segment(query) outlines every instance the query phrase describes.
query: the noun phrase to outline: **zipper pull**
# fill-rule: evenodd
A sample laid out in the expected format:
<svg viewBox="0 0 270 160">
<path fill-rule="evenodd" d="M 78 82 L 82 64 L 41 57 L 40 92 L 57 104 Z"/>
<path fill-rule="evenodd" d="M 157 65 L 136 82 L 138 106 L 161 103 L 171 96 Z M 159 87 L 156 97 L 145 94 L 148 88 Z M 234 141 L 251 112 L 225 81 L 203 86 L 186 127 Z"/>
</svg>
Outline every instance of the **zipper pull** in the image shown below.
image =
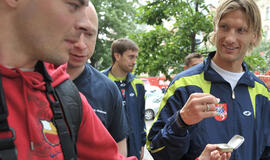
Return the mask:
<svg viewBox="0 0 270 160">
<path fill-rule="evenodd" d="M 232 92 L 232 99 L 235 99 L 235 94 L 233 89 Z"/>
<path fill-rule="evenodd" d="M 34 144 L 31 140 L 30 145 L 30 147 L 33 152 L 34 149 Z"/>
</svg>

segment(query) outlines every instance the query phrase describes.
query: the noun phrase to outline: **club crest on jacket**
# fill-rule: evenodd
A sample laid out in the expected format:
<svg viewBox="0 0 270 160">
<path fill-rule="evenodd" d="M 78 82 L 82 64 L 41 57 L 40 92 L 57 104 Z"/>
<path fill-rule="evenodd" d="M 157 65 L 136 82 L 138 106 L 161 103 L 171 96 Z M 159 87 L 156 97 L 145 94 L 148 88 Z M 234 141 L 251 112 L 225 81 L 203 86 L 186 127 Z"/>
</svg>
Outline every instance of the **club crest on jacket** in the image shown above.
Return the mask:
<svg viewBox="0 0 270 160">
<path fill-rule="evenodd" d="M 215 115 L 215 119 L 218 121 L 224 121 L 227 117 L 227 104 L 225 103 L 219 103 L 215 105 L 217 106 L 216 107 L 217 111 L 215 111 L 219 114 L 216 116 Z"/>
</svg>

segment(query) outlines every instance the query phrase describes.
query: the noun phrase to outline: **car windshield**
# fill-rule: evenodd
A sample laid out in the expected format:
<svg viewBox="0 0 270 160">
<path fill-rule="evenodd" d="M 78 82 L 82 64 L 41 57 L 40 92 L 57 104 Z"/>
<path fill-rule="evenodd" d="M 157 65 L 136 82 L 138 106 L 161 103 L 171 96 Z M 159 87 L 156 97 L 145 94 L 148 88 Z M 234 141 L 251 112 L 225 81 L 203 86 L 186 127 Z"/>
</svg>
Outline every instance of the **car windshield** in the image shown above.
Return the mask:
<svg viewBox="0 0 270 160">
<path fill-rule="evenodd" d="M 154 97 L 159 98 L 161 95 L 162 97 L 162 91 L 159 87 L 153 86 L 150 86 L 146 87 L 146 95 L 145 93 L 146 98 Z"/>
</svg>

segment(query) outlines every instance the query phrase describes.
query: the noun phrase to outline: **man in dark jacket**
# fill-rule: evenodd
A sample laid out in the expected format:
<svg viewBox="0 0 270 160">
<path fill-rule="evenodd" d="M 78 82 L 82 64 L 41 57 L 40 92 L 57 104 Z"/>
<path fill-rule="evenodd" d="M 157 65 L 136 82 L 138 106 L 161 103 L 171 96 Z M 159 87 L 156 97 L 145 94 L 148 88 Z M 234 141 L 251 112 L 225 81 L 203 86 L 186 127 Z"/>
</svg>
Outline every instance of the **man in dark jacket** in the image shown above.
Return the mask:
<svg viewBox="0 0 270 160">
<path fill-rule="evenodd" d="M 269 118 L 269 102 L 270 98 L 268 89 L 263 82 L 248 70 L 247 66 L 243 61 L 246 53 L 252 50 L 252 48 L 258 45 L 262 37 L 261 32 L 261 19 L 259 9 L 253 0 L 222 0 L 218 7 L 214 19 L 213 45 L 214 43 L 218 51 L 210 53 L 208 57 L 204 62 L 186 70 L 178 74 L 171 83 L 161 103 L 161 107 L 153 125 L 148 135 L 147 147 L 155 159 L 171 159 L 176 160 L 183 159 L 194 160 L 201 152 L 207 143 L 227 143 L 234 135 L 239 134 L 245 138 L 245 142 L 236 150 L 231 155 L 231 160 L 249 160 L 270 159 Z M 218 102 L 217 98 L 221 99 Z"/>
<path fill-rule="evenodd" d="M 146 139 L 146 135 L 144 118 L 145 102 L 145 91 L 143 82 L 131 73 L 136 63 L 136 59 L 138 55 L 138 47 L 136 43 L 129 39 L 124 38 L 116 40 L 112 43 L 111 51 L 113 63 L 111 67 L 104 71 L 104 74 L 116 83 L 118 87 L 122 94 L 122 101 L 125 111 L 128 123 L 129 133 L 127 138 L 128 150 L 128 156 L 137 156 L 138 159 L 142 159 L 144 154 L 144 147 Z"/>
<path fill-rule="evenodd" d="M 89 104 L 91 105 L 95 112 L 109 132 L 114 139 L 118 144 L 119 152 L 126 156 L 127 154 L 126 135 L 127 137 L 127 124 L 123 106 L 122 105 L 122 98 L 120 92 L 114 82 L 107 77 L 103 74 L 98 71 L 92 66 L 86 62 L 91 58 L 94 52 L 98 30 L 98 18 L 94 7 L 90 1 L 87 9 L 87 13 L 88 20 L 79 24 L 78 28 L 83 28 L 88 32 L 80 34 L 80 40 L 76 43 L 75 43 L 73 48 L 70 52 L 67 71 L 75 84 L 78 88 L 80 92 L 82 92 L 87 99 Z"/>
</svg>

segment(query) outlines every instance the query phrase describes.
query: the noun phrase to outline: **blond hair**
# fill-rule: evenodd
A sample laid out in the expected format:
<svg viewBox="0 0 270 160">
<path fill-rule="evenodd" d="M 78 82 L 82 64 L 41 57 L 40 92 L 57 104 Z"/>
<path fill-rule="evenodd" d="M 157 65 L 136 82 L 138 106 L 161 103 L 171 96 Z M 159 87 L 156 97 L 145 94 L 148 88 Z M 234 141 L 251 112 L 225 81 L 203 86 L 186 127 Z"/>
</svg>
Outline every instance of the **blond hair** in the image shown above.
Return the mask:
<svg viewBox="0 0 270 160">
<path fill-rule="evenodd" d="M 261 17 L 260 12 L 257 5 L 256 4 L 253 0 L 222 0 L 219 4 L 218 8 L 216 10 L 215 15 L 213 21 L 214 27 L 216 27 L 222 18 L 228 13 L 232 11 L 234 11 L 238 9 L 242 10 L 247 16 L 248 20 L 248 26 L 250 31 L 256 34 L 257 38 L 255 42 L 249 46 L 249 51 L 253 49 L 254 47 L 258 46 L 262 38 L 262 28 Z M 216 35 L 213 31 L 210 35 L 210 42 L 213 44 L 215 44 L 216 39 Z"/>
</svg>

